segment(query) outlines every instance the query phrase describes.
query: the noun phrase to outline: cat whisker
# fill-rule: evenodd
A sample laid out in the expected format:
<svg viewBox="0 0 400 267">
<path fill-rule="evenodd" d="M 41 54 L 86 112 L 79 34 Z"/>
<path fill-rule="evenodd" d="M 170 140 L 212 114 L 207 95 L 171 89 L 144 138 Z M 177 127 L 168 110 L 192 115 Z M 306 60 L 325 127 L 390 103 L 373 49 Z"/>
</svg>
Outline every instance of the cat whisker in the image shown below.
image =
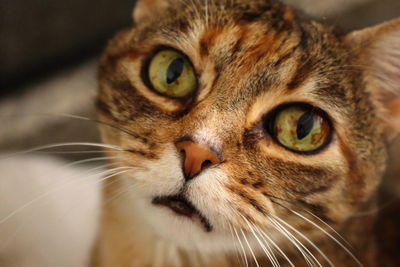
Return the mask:
<svg viewBox="0 0 400 267">
<path fill-rule="evenodd" d="M 334 233 L 344 242 L 350 247 L 352 247 L 352 245 L 341 235 L 330 225 L 316 215 L 311 212 L 307 210 L 304 211 L 306 212 L 323 224 L 327 227 Z"/>
<path fill-rule="evenodd" d="M 237 231 L 236 228 L 233 228 L 234 231 L 240 245 L 241 249 L 242 250 L 245 261 L 245 266 L 248 267 L 249 267 L 249 263 L 248 262 L 246 253 L 242 242 L 241 241 L 241 240 Z"/>
<path fill-rule="evenodd" d="M 280 218 L 276 216 L 271 215 L 271 216 L 285 225 L 309 243 L 312 247 L 318 251 L 323 258 L 327 261 L 329 265 L 333 267 L 335 266 L 332 262 L 326 255 L 325 253 L 316 246 L 314 242 L 313 242 L 307 237 L 291 225 Z"/>
<path fill-rule="evenodd" d="M 288 210 L 290 210 L 291 209 L 287 207 L 281 203 L 277 202 L 276 200 L 282 201 L 290 204 L 295 206 L 305 212 L 306 212 L 328 227 L 330 229 L 342 240 L 347 244 L 350 246 L 351 246 L 348 242 L 347 240 L 346 240 L 331 226 L 316 215 L 305 209 L 299 205 L 291 201 L 281 198 L 268 194 L 267 196 L 271 198 L 276 199 L 271 202 L 282 207 Z"/>
<path fill-rule="evenodd" d="M 370 216 L 375 214 L 381 211 L 399 200 L 400 196 L 397 196 L 383 204 L 377 207 L 370 210 L 365 211 L 356 213 L 351 217 L 359 217 Z"/>
<path fill-rule="evenodd" d="M 54 148 L 64 147 L 73 146 L 85 146 L 94 147 L 105 148 L 114 150 L 119 151 L 128 151 L 124 149 L 117 146 L 104 144 L 100 143 L 84 142 L 67 142 L 65 143 L 60 143 L 45 145 L 30 149 L 23 151 L 12 153 L 3 157 L 0 158 L 0 160 L 4 160 L 9 159 L 16 156 L 30 153 L 43 150 Z"/>
<path fill-rule="evenodd" d="M 233 227 L 231 223 L 228 223 L 232 239 L 235 246 L 235 249 L 238 262 L 241 261 L 241 264 L 244 265 L 245 265 L 245 262 L 243 254 L 240 251 L 239 253 L 239 248 L 233 232 Z"/>
<path fill-rule="evenodd" d="M 109 203 L 122 196 L 131 192 L 131 188 L 136 187 L 138 187 L 139 183 L 134 183 L 130 185 L 129 184 L 128 188 L 124 188 L 118 192 L 113 195 L 112 197 L 108 197 L 107 200 L 104 201 L 104 205 L 105 204 Z M 118 180 L 115 180 L 110 182 L 105 186 L 108 186 L 112 184 Z"/>
<path fill-rule="evenodd" d="M 115 159 L 117 159 L 120 157 L 103 156 L 101 157 L 97 157 L 84 159 L 76 161 L 71 162 L 64 165 L 59 168 L 56 169 L 56 172 L 59 172 L 67 168 L 68 168 L 81 164 L 86 163 L 99 161 L 103 161 Z M 115 163 L 109 163 L 105 165 L 104 165 L 91 169 L 90 169 L 83 173 L 85 173 L 107 166 L 111 166 L 117 164 Z"/>
<path fill-rule="evenodd" d="M 129 168 L 128 170 L 124 170 L 113 173 L 105 177 L 104 177 L 94 183 L 100 183 L 115 176 L 116 176 L 127 172 L 131 170 Z M 21 230 L 21 226 L 19 226 L 14 232 L 11 237 L 6 240 L 3 244 L 1 244 L 0 248 L 3 247 L 7 246 L 8 243 L 14 238 L 15 238 L 20 231 Z M 15 214 L 11 214 L 8 216 L 9 218 L 5 218 L 4 221 L 0 222 L 0 225 L 4 222 Z M 32 203 L 27 203 L 28 205 L 32 204 L 38 200 L 40 199 L 36 199 L 32 201 L 30 202 Z M 22 207 L 19 209 L 24 208 L 26 207 Z M 38 196 L 41 198 L 42 198 L 42 196 Z M 112 181 L 115 182 L 116 180 Z M 66 184 L 62 185 L 65 186 L 65 185 Z M 78 200 L 81 201 L 81 199 Z M 20 211 L 16 212 L 19 213 L 19 212 Z M 99 168 L 94 168 L 97 169 Z M 46 196 L 48 195 L 47 193 Z M 101 167 L 103 167 L 102 165 Z M 109 172 L 108 170 L 107 172 Z M 104 171 L 103 173 L 105 173 Z"/>
<path fill-rule="evenodd" d="M 269 242 L 265 242 L 265 246 L 264 244 L 259 238 L 251 224 L 244 216 L 239 213 L 239 214 L 242 218 L 247 224 L 251 231 L 254 236 L 264 252 L 267 256 L 272 265 L 275 267 L 280 265 L 273 253 L 268 243 Z"/>
<path fill-rule="evenodd" d="M 320 267 L 321 265 L 315 258 L 315 257 L 301 242 L 291 233 L 282 225 L 272 217 L 269 217 L 270 220 L 273 226 L 289 240 L 298 250 L 301 253 L 305 260 L 308 266 L 315 266 L 314 262 L 316 261 Z"/>
<path fill-rule="evenodd" d="M 60 154 L 89 154 L 104 153 L 104 151 L 102 150 L 84 150 L 82 151 L 39 151 L 34 153 L 37 154 L 47 154 L 51 155 Z M 107 153 L 121 153 L 126 152 L 128 151 L 107 151 Z"/>
<path fill-rule="evenodd" d="M 92 122 L 97 124 L 101 124 L 120 131 L 127 134 L 136 139 L 144 139 L 146 138 L 140 136 L 137 134 L 117 125 L 103 121 L 96 119 L 94 119 L 87 117 L 72 114 L 62 113 L 37 113 L 33 114 L 15 114 L 18 116 L 52 116 L 68 118 Z"/>
<path fill-rule="evenodd" d="M 263 237 L 259 232 L 258 230 L 256 233 L 257 234 L 258 234 L 260 238 L 261 238 L 265 245 L 268 253 L 270 256 L 269 255 L 270 260 L 273 264 L 274 267 L 280 267 L 280 264 L 278 260 L 275 255 L 274 251 L 271 246 L 268 240 Z M 256 227 L 254 224 L 253 227 Z"/>
<path fill-rule="evenodd" d="M 126 190 L 122 190 L 120 191 L 111 198 L 108 198 L 107 201 L 103 201 L 104 206 L 105 205 L 116 199 L 122 195 L 130 192 L 129 188 Z M 109 179 L 113 177 L 121 174 L 126 173 L 132 170 L 133 169 L 128 169 L 126 170 L 120 171 L 118 172 L 105 177 L 96 182 L 97 183 L 102 182 Z M 108 186 L 119 180 L 115 179 L 110 182 L 107 183 L 107 187 Z"/>
<path fill-rule="evenodd" d="M 333 236 L 328 232 L 320 226 L 314 222 L 307 218 L 301 214 L 281 204 L 274 201 L 274 203 L 275 203 L 287 209 L 294 214 L 301 218 L 307 222 L 311 224 L 318 229 L 328 236 L 328 237 L 341 247 L 341 248 L 345 250 L 348 255 L 356 262 L 358 266 L 363 266 L 362 264 L 351 251 Z"/>
<path fill-rule="evenodd" d="M 74 180 L 67 183 L 64 183 L 60 186 L 58 186 L 42 194 L 30 201 L 16 209 L 8 215 L 1 219 L 0 220 L 0 225 L 4 223 L 9 219 L 17 214 L 21 212 L 28 207 L 38 201 L 55 192 L 62 189 L 67 185 L 75 183 L 80 181 L 81 180 L 76 181 Z M 90 175 L 88 176 L 83 179 L 87 179 L 93 176 L 98 175 L 102 175 L 111 172 L 115 172 L 116 170 L 125 169 L 135 169 L 132 167 L 118 167 L 113 169 L 104 171 Z M 95 168 L 93 169 L 98 169 L 99 167 Z"/>
<path fill-rule="evenodd" d="M 103 157 L 98 157 L 85 159 L 72 162 L 65 165 L 64 165 L 55 171 L 57 172 L 58 171 L 59 172 L 64 170 L 65 169 L 81 164 L 92 162 L 109 160 L 116 159 L 118 159 L 118 157 L 110 157 L 105 156 Z M 108 167 L 108 168 L 112 166 L 120 164 L 117 162 L 113 162 L 115 163 L 109 163 L 99 166 L 95 167 L 85 171 L 80 175 L 84 175 L 87 173 Z M 71 177 L 69 178 L 73 178 L 75 177 Z"/>
<path fill-rule="evenodd" d="M 248 247 L 257 267 L 260 267 L 258 261 L 250 244 L 248 241 L 248 240 L 245 234 L 241 228 L 240 230 L 242 235 Z"/>
<path fill-rule="evenodd" d="M 260 233 L 262 237 L 270 242 L 274 247 L 282 256 L 289 264 L 290 266 L 295 267 L 291 260 L 288 257 L 276 243 L 263 231 L 259 228 L 260 227 L 255 226 L 255 229 Z"/>
<path fill-rule="evenodd" d="M 105 181 L 110 179 L 111 178 L 124 173 L 131 171 L 131 169 L 127 169 L 127 170 L 118 171 L 114 173 L 112 173 L 106 176 L 101 178 L 102 179 L 97 180 L 93 183 L 91 184 L 96 184 L 101 183 Z M 115 179 L 110 182 L 106 183 L 109 185 L 119 180 Z M 77 203 L 81 202 L 83 200 L 81 199 L 77 199 Z M 75 206 L 74 204 L 73 206 Z"/>
</svg>

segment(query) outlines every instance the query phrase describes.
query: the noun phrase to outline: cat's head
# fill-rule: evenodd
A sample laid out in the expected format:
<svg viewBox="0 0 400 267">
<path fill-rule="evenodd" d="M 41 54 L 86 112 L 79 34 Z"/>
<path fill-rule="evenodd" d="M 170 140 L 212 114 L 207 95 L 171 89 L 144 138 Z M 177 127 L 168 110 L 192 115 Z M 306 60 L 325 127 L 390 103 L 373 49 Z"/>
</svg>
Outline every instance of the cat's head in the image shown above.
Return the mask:
<svg viewBox="0 0 400 267">
<path fill-rule="evenodd" d="M 399 129 L 400 55 L 400 20 L 349 34 L 340 33 L 333 28 L 299 18 L 291 8 L 274 1 L 261 0 L 219 1 L 172 1 L 164 0 L 150 1 L 140 0 L 134 12 L 135 26 L 120 33 L 111 41 L 100 62 L 98 109 L 100 118 L 109 124 L 100 126 L 104 142 L 123 148 L 126 152 L 112 154 L 121 165 L 135 168 L 117 178 L 108 194 L 109 198 L 121 198 L 127 218 L 130 210 L 141 209 L 142 215 L 157 234 L 182 246 L 214 249 L 221 246 L 219 240 L 229 240 L 232 234 L 249 236 L 261 229 L 272 238 L 285 240 L 284 229 L 290 229 L 289 224 L 308 236 L 322 233 L 311 221 L 324 228 L 320 220 L 338 228 L 372 195 L 380 180 L 385 166 L 387 144 Z"/>
</svg>

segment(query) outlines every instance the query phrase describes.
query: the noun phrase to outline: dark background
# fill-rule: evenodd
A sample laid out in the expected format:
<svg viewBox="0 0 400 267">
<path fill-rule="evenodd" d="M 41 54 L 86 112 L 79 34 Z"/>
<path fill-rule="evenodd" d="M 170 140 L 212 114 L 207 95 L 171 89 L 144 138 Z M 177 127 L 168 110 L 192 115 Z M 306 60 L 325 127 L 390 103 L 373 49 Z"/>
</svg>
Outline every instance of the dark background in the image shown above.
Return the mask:
<svg viewBox="0 0 400 267">
<path fill-rule="evenodd" d="M 46 78 L 64 67 L 73 65 L 85 59 L 98 55 L 108 39 L 119 29 L 131 25 L 131 14 L 135 1 L 131 0 L 8 0 L 0 0 L 0 96 L 16 91 L 31 82 Z"/>
</svg>

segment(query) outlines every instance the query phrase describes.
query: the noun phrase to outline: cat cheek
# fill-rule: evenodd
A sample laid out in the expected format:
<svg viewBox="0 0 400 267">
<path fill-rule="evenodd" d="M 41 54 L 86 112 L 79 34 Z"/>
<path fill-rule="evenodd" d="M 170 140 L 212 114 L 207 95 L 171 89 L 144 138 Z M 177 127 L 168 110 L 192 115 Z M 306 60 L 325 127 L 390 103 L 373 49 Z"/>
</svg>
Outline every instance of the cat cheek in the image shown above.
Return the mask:
<svg viewBox="0 0 400 267">
<path fill-rule="evenodd" d="M 139 161 L 140 163 L 140 168 L 132 175 L 131 179 L 133 184 L 138 184 L 139 190 L 143 189 L 148 194 L 152 196 L 169 195 L 177 194 L 182 187 L 184 182 L 184 179 L 181 166 L 181 161 L 180 157 L 177 153 L 173 144 L 168 144 L 158 155 L 158 159 L 153 160 L 144 159 Z"/>
</svg>

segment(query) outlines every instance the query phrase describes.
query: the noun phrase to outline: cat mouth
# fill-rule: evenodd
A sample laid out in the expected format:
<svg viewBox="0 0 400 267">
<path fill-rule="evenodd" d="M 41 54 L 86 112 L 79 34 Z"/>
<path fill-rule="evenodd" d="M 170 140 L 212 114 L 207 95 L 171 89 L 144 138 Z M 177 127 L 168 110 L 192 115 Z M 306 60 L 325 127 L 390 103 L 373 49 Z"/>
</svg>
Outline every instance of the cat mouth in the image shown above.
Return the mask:
<svg viewBox="0 0 400 267">
<path fill-rule="evenodd" d="M 178 195 L 168 196 L 157 197 L 153 199 L 152 203 L 156 205 L 161 205 L 167 207 L 177 214 L 177 215 L 187 217 L 194 221 L 198 220 L 203 226 L 207 232 L 212 232 L 212 227 L 208 220 L 196 209 L 194 205 L 187 200 L 182 194 Z"/>
</svg>

